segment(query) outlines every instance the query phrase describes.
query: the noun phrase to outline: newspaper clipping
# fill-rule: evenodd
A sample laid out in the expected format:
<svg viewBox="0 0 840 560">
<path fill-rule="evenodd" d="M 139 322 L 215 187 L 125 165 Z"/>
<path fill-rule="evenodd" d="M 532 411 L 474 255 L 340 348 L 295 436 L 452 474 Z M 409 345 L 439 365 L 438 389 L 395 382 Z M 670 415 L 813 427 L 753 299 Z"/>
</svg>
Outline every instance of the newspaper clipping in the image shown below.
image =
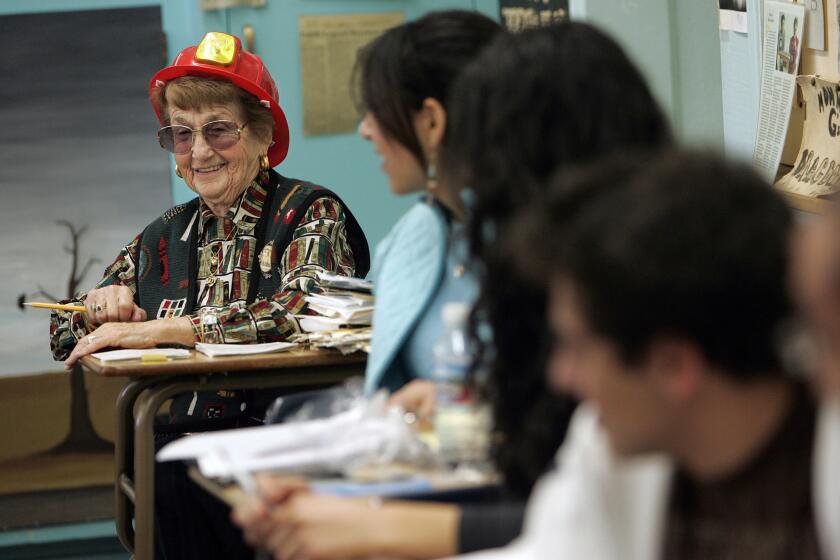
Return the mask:
<svg viewBox="0 0 840 560">
<path fill-rule="evenodd" d="M 804 100 L 807 117 L 805 121 L 802 142 L 793 169 L 777 182 L 777 187 L 786 191 L 810 197 L 826 197 L 840 191 L 840 158 L 836 157 L 840 152 L 840 83 L 815 76 L 801 76 L 796 80 Z"/>
<path fill-rule="evenodd" d="M 304 136 L 355 132 L 358 125 L 359 116 L 350 91 L 352 71 L 358 50 L 386 30 L 402 23 L 405 17 L 401 11 L 365 14 L 308 15 L 299 16 L 299 34 L 301 61 Z"/>
<path fill-rule="evenodd" d="M 804 5 L 794 4 L 776 0 L 766 0 L 764 6 L 762 79 L 758 126 L 753 162 L 757 169 L 770 181 L 775 180 L 785 141 L 795 87 L 795 79 L 798 67 L 804 19 Z"/>
</svg>

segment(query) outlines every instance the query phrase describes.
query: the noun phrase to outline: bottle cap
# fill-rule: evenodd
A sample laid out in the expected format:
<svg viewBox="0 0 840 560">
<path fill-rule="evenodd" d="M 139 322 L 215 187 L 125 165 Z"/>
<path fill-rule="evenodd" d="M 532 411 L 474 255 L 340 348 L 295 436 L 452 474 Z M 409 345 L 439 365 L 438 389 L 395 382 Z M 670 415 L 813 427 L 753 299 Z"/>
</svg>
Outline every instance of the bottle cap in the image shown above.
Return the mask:
<svg viewBox="0 0 840 560">
<path fill-rule="evenodd" d="M 451 302 L 443 305 L 442 310 L 442 316 L 444 325 L 449 327 L 466 325 L 471 310 L 471 306 L 465 303 L 457 302 Z"/>
</svg>

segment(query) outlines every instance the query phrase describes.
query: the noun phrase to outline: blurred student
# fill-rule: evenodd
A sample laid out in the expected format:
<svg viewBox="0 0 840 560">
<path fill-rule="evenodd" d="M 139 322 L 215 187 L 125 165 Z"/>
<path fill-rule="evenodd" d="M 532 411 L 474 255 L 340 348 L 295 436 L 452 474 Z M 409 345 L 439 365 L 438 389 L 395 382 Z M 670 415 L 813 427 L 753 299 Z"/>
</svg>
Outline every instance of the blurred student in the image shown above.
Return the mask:
<svg viewBox="0 0 840 560">
<path fill-rule="evenodd" d="M 522 245 L 530 247 L 534 239 L 556 239 L 562 242 L 544 246 L 538 256 L 523 263 L 535 279 L 548 279 L 554 345 L 548 372 L 552 385 L 578 395 L 585 403 L 576 414 L 557 470 L 535 490 L 524 536 L 515 544 L 487 557 L 622 559 L 837 558 L 837 511 L 822 505 L 840 499 L 838 456 L 825 455 L 826 442 L 840 438 L 840 425 L 823 422 L 824 412 L 802 381 L 783 370 L 780 341 L 793 313 L 788 292 L 789 250 L 793 230 L 791 212 L 777 194 L 751 171 L 707 155 L 671 153 L 657 157 L 615 159 L 560 178 L 552 185 L 550 202 L 523 223 Z"/>
</svg>

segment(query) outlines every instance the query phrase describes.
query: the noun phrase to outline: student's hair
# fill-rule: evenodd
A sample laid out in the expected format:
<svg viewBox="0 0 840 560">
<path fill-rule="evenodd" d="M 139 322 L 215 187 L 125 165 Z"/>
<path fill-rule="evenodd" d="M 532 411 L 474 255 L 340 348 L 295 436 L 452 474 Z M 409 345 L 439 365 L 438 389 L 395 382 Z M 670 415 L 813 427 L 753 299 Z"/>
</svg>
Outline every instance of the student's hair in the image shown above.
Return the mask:
<svg viewBox="0 0 840 560">
<path fill-rule="evenodd" d="M 427 97 L 437 99 L 445 108 L 451 86 L 462 68 L 480 52 L 501 29 L 498 23 L 474 11 L 451 10 L 433 12 L 418 19 L 390 29 L 359 51 L 354 73 L 354 90 L 361 112 L 370 111 L 386 135 L 409 150 L 425 168 L 427 163 L 413 127 L 413 117 Z"/>
<path fill-rule="evenodd" d="M 616 347 L 625 363 L 635 364 L 644 358 L 651 342 L 661 335 L 681 337 L 696 343 L 708 361 L 724 373 L 742 381 L 782 372 L 778 339 L 792 312 L 787 285 L 790 236 L 793 222 L 791 212 L 779 195 L 750 169 L 707 154 L 679 151 L 654 157 L 603 161 L 579 171 L 560 175 L 551 185 L 549 199 L 522 217 L 520 246 L 539 253 L 521 265 L 542 282 L 565 278 L 573 283 L 584 318 L 591 329 Z M 552 244 L 534 242 L 547 239 L 557 240 Z"/>
<path fill-rule="evenodd" d="M 473 320 L 487 321 L 493 331 L 493 349 L 485 348 L 485 354 L 492 354 L 488 390 L 493 404 L 495 427 L 501 437 L 493 455 L 510 488 L 525 496 L 550 463 L 564 435 L 573 402 L 549 394 L 544 379 L 549 340 L 545 313 L 546 299 L 544 289 L 531 287 L 512 269 L 512 256 L 500 249 L 518 207 L 540 197 L 551 172 L 619 150 L 637 146 L 656 147 L 671 141 L 668 124 L 640 74 L 615 41 L 596 29 L 583 23 L 567 23 L 498 36 L 464 71 L 453 89 L 449 110 L 449 142 L 442 154 L 442 167 L 462 184 L 471 187 L 476 195 L 473 217 L 469 226 L 471 251 L 483 262 L 485 275 Z"/>
</svg>

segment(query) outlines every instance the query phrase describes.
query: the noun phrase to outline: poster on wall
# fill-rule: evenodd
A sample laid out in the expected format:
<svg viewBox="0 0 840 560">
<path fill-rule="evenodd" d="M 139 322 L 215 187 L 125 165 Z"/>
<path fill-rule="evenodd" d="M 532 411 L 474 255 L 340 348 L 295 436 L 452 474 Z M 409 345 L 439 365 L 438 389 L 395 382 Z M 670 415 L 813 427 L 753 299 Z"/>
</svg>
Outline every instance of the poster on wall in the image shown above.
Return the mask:
<svg viewBox="0 0 840 560">
<path fill-rule="evenodd" d="M 803 136 L 798 155 L 791 171 L 777 182 L 776 186 L 785 191 L 810 197 L 823 198 L 834 194 L 840 190 L 840 160 L 837 156 L 840 152 L 840 83 L 817 76 L 800 76 L 796 79 L 804 102 L 807 118 L 804 122 Z"/>
<path fill-rule="evenodd" d="M 359 116 L 350 90 L 352 73 L 358 50 L 386 30 L 402 23 L 405 17 L 401 11 L 368 14 L 308 15 L 299 17 L 299 33 L 302 80 L 304 134 L 308 136 L 354 132 L 358 125 Z"/>
<path fill-rule="evenodd" d="M 753 163 L 769 182 L 775 180 L 785 142 L 795 87 L 795 82 L 800 56 L 805 7 L 801 4 L 793 4 L 776 0 L 766 0 L 764 5 L 763 28 L 763 52 L 761 92 L 758 123 Z"/>
<path fill-rule="evenodd" d="M 748 33 L 747 0 L 719 0 L 719 30 L 734 31 L 744 33 Z"/>
<path fill-rule="evenodd" d="M 500 18 L 505 28 L 511 31 L 519 31 L 524 29 L 552 24 L 568 19 L 568 8 L 569 0 L 500 0 L 499 7 Z"/>
</svg>

